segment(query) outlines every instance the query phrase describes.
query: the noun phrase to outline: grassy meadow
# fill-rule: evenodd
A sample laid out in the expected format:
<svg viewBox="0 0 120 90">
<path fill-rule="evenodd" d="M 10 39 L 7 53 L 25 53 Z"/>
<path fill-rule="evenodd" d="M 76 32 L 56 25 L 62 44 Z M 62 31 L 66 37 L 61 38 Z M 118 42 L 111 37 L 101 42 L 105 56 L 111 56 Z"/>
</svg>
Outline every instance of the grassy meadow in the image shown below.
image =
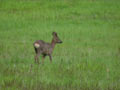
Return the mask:
<svg viewBox="0 0 120 90">
<path fill-rule="evenodd" d="M 0 90 L 120 90 L 120 0 L 0 0 Z M 47 42 L 51 42 L 52 36 L 53 31 L 57 32 L 59 37 L 64 43 L 56 45 L 54 51 L 52 55 L 53 57 L 53 61 L 51 64 L 48 56 L 45 59 L 44 64 L 34 64 L 34 58 L 35 52 L 33 46 L 33 42 L 36 40 L 43 40 Z M 40 57 L 40 63 L 42 58 Z"/>
</svg>

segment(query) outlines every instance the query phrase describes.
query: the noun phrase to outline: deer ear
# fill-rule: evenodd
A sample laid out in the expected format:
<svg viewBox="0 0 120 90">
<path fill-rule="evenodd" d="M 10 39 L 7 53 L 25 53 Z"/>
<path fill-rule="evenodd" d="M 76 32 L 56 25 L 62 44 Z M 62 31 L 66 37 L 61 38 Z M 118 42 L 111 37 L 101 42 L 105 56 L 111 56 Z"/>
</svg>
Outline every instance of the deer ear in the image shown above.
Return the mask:
<svg viewBox="0 0 120 90">
<path fill-rule="evenodd" d="M 53 36 L 57 36 L 57 33 L 55 32 L 52 33 Z"/>
</svg>

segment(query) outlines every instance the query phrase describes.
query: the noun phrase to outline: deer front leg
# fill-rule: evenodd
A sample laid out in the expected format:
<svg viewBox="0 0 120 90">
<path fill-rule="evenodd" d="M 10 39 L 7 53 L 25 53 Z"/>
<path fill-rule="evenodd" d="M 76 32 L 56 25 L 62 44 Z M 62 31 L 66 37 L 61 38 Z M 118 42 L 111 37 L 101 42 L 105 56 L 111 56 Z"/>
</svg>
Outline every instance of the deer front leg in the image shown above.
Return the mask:
<svg viewBox="0 0 120 90">
<path fill-rule="evenodd" d="M 52 62 L 52 57 L 49 53 L 48 57 L 49 55 L 50 62 Z"/>
</svg>

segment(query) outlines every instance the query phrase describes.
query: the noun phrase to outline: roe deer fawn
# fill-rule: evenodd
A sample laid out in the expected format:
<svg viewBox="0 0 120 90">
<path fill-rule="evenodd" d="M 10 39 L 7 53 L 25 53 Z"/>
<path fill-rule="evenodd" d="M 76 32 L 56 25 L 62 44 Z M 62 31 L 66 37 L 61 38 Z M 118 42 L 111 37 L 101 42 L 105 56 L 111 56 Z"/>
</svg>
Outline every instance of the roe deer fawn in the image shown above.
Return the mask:
<svg viewBox="0 0 120 90">
<path fill-rule="evenodd" d="M 62 43 L 62 42 L 59 38 L 56 32 L 53 32 L 52 35 L 53 35 L 53 39 L 52 39 L 51 43 L 47 43 L 42 40 L 39 40 L 35 41 L 33 45 L 36 53 L 35 58 L 35 63 L 39 63 L 39 57 L 42 53 L 43 56 L 41 57 L 43 58 L 42 61 L 43 61 L 46 56 L 49 56 L 51 63 L 52 61 L 52 56 L 51 55 L 56 44 L 57 43 Z"/>
</svg>

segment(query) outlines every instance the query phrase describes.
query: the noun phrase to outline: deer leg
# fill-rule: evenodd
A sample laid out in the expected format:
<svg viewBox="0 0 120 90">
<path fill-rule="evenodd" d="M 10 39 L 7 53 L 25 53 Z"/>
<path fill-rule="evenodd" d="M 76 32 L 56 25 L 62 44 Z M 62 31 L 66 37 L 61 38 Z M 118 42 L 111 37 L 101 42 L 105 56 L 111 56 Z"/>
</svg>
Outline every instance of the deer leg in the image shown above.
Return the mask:
<svg viewBox="0 0 120 90">
<path fill-rule="evenodd" d="M 50 62 L 52 62 L 52 57 L 53 56 L 49 55 Z"/>
<path fill-rule="evenodd" d="M 39 58 L 37 54 L 35 56 L 35 63 L 39 63 Z"/>
<path fill-rule="evenodd" d="M 36 54 L 34 58 L 35 59 L 35 63 L 37 63 L 38 59 L 38 54 L 37 56 L 38 51 L 37 48 L 34 47 L 35 52 Z"/>
<path fill-rule="evenodd" d="M 38 58 L 36 54 L 34 58 L 35 58 L 35 63 L 37 63 L 37 60 Z"/>
<path fill-rule="evenodd" d="M 35 63 L 38 63 L 39 65 L 39 59 L 40 53 L 37 53 L 35 57 Z"/>
</svg>

